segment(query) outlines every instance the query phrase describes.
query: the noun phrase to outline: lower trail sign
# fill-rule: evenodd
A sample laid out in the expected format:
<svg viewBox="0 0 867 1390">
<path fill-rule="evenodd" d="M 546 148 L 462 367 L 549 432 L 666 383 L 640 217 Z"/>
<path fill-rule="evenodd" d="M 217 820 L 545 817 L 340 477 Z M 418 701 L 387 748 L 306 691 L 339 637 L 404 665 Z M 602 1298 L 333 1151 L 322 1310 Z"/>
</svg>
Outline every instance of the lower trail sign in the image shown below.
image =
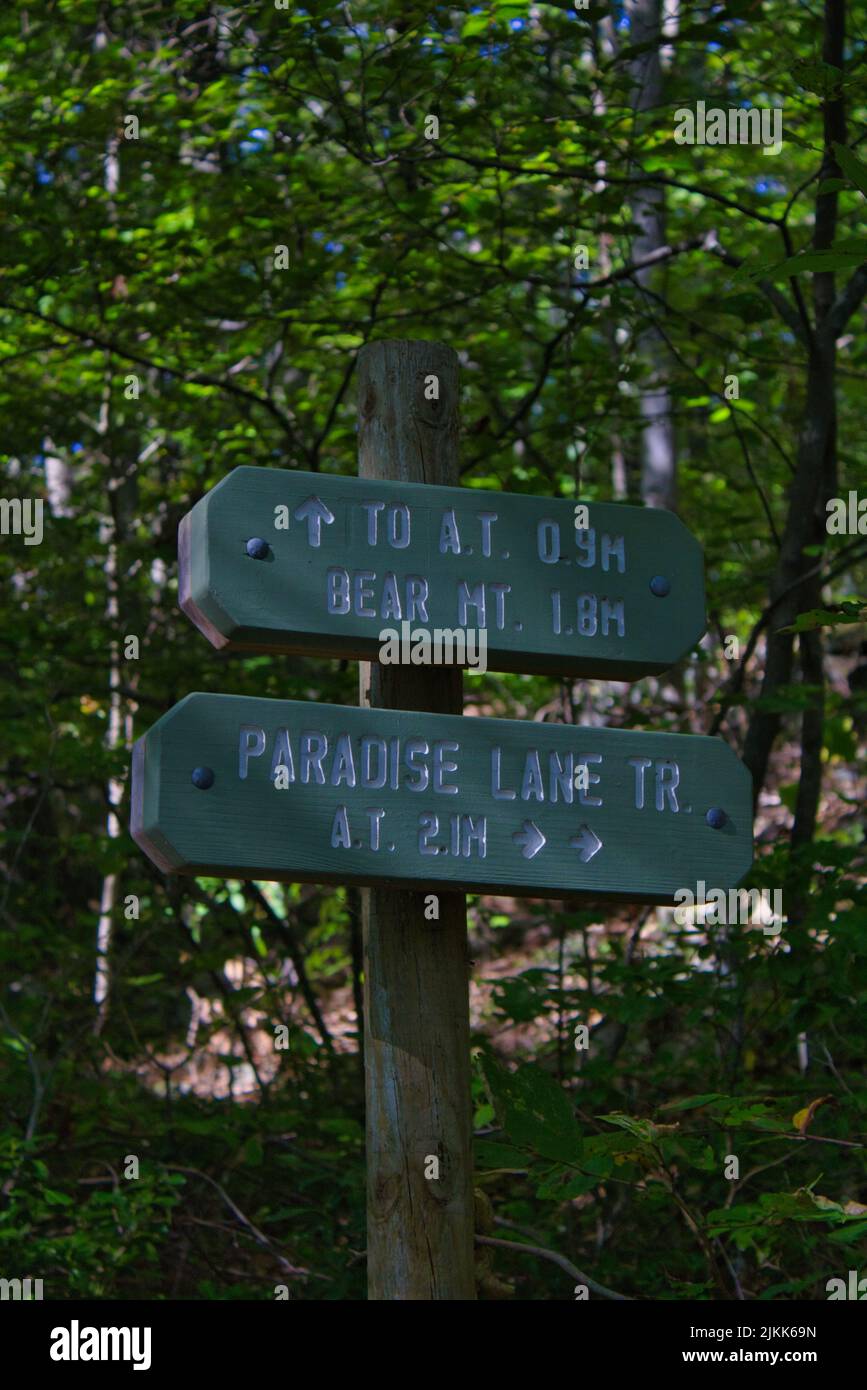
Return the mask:
<svg viewBox="0 0 867 1390">
<path fill-rule="evenodd" d="M 676 890 L 702 881 L 724 889 L 738 885 L 752 862 L 751 789 L 748 773 L 722 739 L 338 706 L 212 694 L 190 694 L 159 720 L 135 745 L 132 834 L 140 846 L 164 871 L 234 877 L 421 888 L 607 898 L 656 903 L 672 902 Z"/>
</svg>

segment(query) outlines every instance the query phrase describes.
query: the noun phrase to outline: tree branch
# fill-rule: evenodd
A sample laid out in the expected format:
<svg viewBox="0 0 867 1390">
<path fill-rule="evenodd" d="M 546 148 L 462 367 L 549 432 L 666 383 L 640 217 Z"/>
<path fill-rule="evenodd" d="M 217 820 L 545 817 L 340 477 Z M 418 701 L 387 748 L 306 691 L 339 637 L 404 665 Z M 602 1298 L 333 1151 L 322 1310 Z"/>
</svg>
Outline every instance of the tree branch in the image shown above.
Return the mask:
<svg viewBox="0 0 867 1390">
<path fill-rule="evenodd" d="M 867 295 L 867 262 L 855 271 L 844 289 L 834 302 L 827 316 L 823 329 L 830 339 L 837 339 L 849 319 Z"/>
<path fill-rule="evenodd" d="M 212 386 L 267 410 L 291 439 L 295 441 L 295 431 L 291 422 L 273 401 L 239 385 L 205 373 L 184 371 L 153 359 L 124 347 L 90 330 L 81 329 L 65 324 L 35 309 L 0 300 L 0 306 L 11 312 L 35 318 L 80 341 L 100 348 L 122 359 L 172 376 L 186 383 Z"/>
<path fill-rule="evenodd" d="M 475 1239 L 476 1243 L 533 1255 L 550 1260 L 558 1265 L 574 1278 L 602 1297 L 617 1301 L 635 1301 L 629 1296 L 620 1294 L 597 1282 L 558 1253 L 539 1246 L 476 1234 Z"/>
</svg>

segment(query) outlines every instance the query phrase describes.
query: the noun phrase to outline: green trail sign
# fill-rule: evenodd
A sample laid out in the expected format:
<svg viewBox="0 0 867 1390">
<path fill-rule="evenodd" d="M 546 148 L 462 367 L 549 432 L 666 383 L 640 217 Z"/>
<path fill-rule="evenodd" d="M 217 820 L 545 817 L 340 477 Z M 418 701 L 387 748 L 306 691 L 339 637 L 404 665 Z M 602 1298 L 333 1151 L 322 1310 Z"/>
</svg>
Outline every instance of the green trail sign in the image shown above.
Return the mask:
<svg viewBox="0 0 867 1390">
<path fill-rule="evenodd" d="M 215 646 L 236 651 L 288 651 L 376 660 L 386 631 L 402 639 L 407 652 L 414 632 L 484 633 L 490 669 L 631 679 L 666 670 L 692 648 L 705 631 L 703 560 L 699 544 L 672 512 L 592 502 L 582 509 L 569 501 L 474 489 L 379 481 L 245 466 L 234 469 L 183 518 L 179 538 L 181 608 Z"/>
<path fill-rule="evenodd" d="M 651 733 L 195 693 L 180 701 L 134 744 L 131 834 L 164 872 L 313 882 L 604 898 L 661 903 L 700 880 L 724 891 L 737 886 L 752 863 L 751 785 L 747 771 L 722 739 L 701 736 Z"/>
</svg>

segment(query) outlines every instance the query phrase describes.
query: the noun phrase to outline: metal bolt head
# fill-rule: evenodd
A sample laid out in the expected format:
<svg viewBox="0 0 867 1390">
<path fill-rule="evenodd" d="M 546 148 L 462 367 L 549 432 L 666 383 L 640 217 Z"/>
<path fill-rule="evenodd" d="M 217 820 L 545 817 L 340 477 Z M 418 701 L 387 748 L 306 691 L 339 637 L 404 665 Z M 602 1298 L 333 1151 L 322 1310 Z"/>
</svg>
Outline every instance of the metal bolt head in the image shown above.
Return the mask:
<svg viewBox="0 0 867 1390">
<path fill-rule="evenodd" d="M 705 819 L 707 824 L 712 828 L 716 830 L 722 829 L 727 822 L 728 818 L 724 810 L 720 808 L 710 808 L 706 813 Z"/>
<path fill-rule="evenodd" d="M 658 597 L 666 597 L 670 593 L 671 585 L 667 577 L 658 575 L 652 577 L 649 588 L 654 595 Z"/>
<path fill-rule="evenodd" d="M 250 557 L 257 560 L 263 560 L 267 558 L 270 549 L 267 541 L 259 537 L 253 537 L 246 542 L 246 553 Z"/>
<path fill-rule="evenodd" d="M 193 783 L 198 789 L 207 790 L 213 785 L 215 778 L 213 770 L 208 767 L 196 767 L 191 774 L 191 779 Z"/>
</svg>

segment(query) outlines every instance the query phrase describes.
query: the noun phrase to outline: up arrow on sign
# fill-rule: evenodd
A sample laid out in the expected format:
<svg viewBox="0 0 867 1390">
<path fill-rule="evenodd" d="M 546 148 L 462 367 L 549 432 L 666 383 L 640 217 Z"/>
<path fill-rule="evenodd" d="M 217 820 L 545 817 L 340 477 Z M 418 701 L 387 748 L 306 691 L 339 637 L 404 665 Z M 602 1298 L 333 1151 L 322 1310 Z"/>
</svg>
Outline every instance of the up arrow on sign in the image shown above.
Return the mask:
<svg viewBox="0 0 867 1390">
<path fill-rule="evenodd" d="M 330 526 L 335 519 L 331 511 L 316 496 L 311 496 L 296 508 L 293 514 L 296 520 L 307 520 L 308 525 L 307 534 L 308 545 L 317 549 L 321 543 L 321 526 L 323 521 Z"/>
<path fill-rule="evenodd" d="M 490 669 L 631 679 L 665 670 L 689 651 L 705 632 L 703 558 L 699 544 L 672 512 L 601 503 L 577 508 L 571 501 L 476 489 L 391 482 L 239 466 L 208 493 L 182 520 L 179 536 L 179 596 L 182 609 L 216 647 L 232 651 L 289 651 L 377 660 L 387 633 L 445 633 L 451 655 L 453 635 L 485 632 Z"/>
</svg>

